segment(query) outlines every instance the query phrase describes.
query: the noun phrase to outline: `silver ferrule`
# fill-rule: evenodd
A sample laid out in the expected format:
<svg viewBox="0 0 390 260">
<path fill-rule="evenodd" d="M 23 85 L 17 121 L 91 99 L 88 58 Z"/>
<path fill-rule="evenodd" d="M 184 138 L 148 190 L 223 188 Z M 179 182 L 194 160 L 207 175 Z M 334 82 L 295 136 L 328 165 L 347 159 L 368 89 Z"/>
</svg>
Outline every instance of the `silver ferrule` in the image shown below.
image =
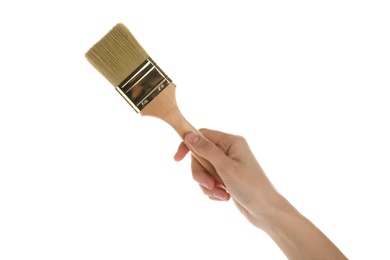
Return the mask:
<svg viewBox="0 0 390 260">
<path fill-rule="evenodd" d="M 131 106 L 134 110 L 138 113 L 149 103 L 166 87 L 171 83 L 170 79 L 157 65 L 150 57 L 144 62 L 120 84 L 116 88 L 117 90 L 122 96 Z"/>
</svg>

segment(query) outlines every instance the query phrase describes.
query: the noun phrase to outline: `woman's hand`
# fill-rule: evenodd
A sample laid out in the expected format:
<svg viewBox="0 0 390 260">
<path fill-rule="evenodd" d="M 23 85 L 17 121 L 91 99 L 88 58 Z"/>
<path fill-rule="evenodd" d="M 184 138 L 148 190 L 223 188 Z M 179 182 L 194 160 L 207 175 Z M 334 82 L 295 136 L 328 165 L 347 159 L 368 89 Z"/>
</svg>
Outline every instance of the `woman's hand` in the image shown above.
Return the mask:
<svg viewBox="0 0 390 260">
<path fill-rule="evenodd" d="M 263 228 L 263 223 L 267 217 L 267 212 L 272 205 L 270 201 L 274 202 L 281 198 L 272 185 L 251 151 L 245 139 L 242 137 L 208 129 L 201 129 L 200 131 L 204 136 L 204 138 L 193 133 L 189 133 L 185 136 L 185 140 L 197 154 L 210 162 L 215 168 L 218 174 L 224 182 L 225 186 L 221 184 L 214 178 L 193 158 L 191 165 L 193 178 L 200 186 L 203 192 L 212 200 L 226 201 L 232 198 L 241 212 L 251 223 L 260 228 Z M 183 141 L 179 147 L 177 152 L 173 158 L 177 161 L 182 160 L 190 150 Z"/>
</svg>

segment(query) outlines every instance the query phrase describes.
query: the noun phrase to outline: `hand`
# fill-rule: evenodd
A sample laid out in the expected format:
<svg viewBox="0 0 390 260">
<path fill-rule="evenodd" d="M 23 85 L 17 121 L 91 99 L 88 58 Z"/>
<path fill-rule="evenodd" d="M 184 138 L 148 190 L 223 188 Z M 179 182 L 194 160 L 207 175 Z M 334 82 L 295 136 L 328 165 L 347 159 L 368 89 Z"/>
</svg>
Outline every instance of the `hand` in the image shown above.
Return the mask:
<svg viewBox="0 0 390 260">
<path fill-rule="evenodd" d="M 191 168 L 194 180 L 199 183 L 202 190 L 210 199 L 222 201 L 227 201 L 232 197 L 236 205 L 243 215 L 253 224 L 258 227 L 263 228 L 262 222 L 267 218 L 267 213 L 273 202 L 279 198 L 278 194 L 267 177 L 251 151 L 245 139 L 242 137 L 208 129 L 201 129 L 200 132 L 205 136 L 203 137 L 190 133 L 185 136 L 185 140 L 198 155 L 208 160 L 215 168 L 218 174 L 224 182 L 225 186 L 221 184 L 214 178 L 199 164 L 195 158 L 192 158 Z M 173 158 L 177 161 L 182 160 L 190 150 L 183 141 L 179 147 L 177 152 Z"/>
</svg>

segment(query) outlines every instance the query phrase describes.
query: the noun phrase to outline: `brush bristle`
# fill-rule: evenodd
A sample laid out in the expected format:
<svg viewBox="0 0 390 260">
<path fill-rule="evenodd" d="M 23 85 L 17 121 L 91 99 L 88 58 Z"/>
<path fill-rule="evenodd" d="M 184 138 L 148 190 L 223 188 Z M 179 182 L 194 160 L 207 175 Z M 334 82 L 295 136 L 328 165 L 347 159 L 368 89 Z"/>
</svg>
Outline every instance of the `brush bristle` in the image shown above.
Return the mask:
<svg viewBox="0 0 390 260">
<path fill-rule="evenodd" d="M 117 86 L 124 80 L 146 60 L 149 56 L 124 24 L 119 23 L 114 27 L 98 42 L 93 46 L 90 49 L 85 55 L 86 58 L 112 85 Z"/>
</svg>

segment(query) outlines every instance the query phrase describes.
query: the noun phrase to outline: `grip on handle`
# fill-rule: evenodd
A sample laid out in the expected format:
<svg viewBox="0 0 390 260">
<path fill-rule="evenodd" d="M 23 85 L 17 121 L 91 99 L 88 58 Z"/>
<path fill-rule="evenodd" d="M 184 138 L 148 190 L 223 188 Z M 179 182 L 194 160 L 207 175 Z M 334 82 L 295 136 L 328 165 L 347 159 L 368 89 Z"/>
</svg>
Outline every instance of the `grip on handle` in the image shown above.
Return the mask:
<svg viewBox="0 0 390 260">
<path fill-rule="evenodd" d="M 213 165 L 208 161 L 204 158 L 200 156 L 194 151 L 190 148 L 190 147 L 186 142 L 183 136 L 183 140 L 184 142 L 190 150 L 195 159 L 204 167 L 209 174 L 213 176 L 216 180 L 222 184 L 224 183 L 216 171 Z M 190 125 L 191 131 L 203 137 L 204 137 L 199 131 L 195 129 Z M 188 121 L 187 123 L 189 124 Z"/>
<path fill-rule="evenodd" d="M 141 110 L 141 115 L 146 116 L 153 116 L 161 119 L 166 122 L 173 127 L 185 143 L 184 138 L 185 134 L 191 131 L 199 135 L 204 136 L 196 129 L 184 118 L 179 109 L 177 105 L 175 95 L 175 91 L 176 87 L 174 83 L 170 83 L 167 87 L 152 100 L 146 107 Z M 223 185 L 223 183 L 220 177 L 211 163 L 190 149 L 193 155 L 200 164 L 219 182 Z"/>
</svg>

